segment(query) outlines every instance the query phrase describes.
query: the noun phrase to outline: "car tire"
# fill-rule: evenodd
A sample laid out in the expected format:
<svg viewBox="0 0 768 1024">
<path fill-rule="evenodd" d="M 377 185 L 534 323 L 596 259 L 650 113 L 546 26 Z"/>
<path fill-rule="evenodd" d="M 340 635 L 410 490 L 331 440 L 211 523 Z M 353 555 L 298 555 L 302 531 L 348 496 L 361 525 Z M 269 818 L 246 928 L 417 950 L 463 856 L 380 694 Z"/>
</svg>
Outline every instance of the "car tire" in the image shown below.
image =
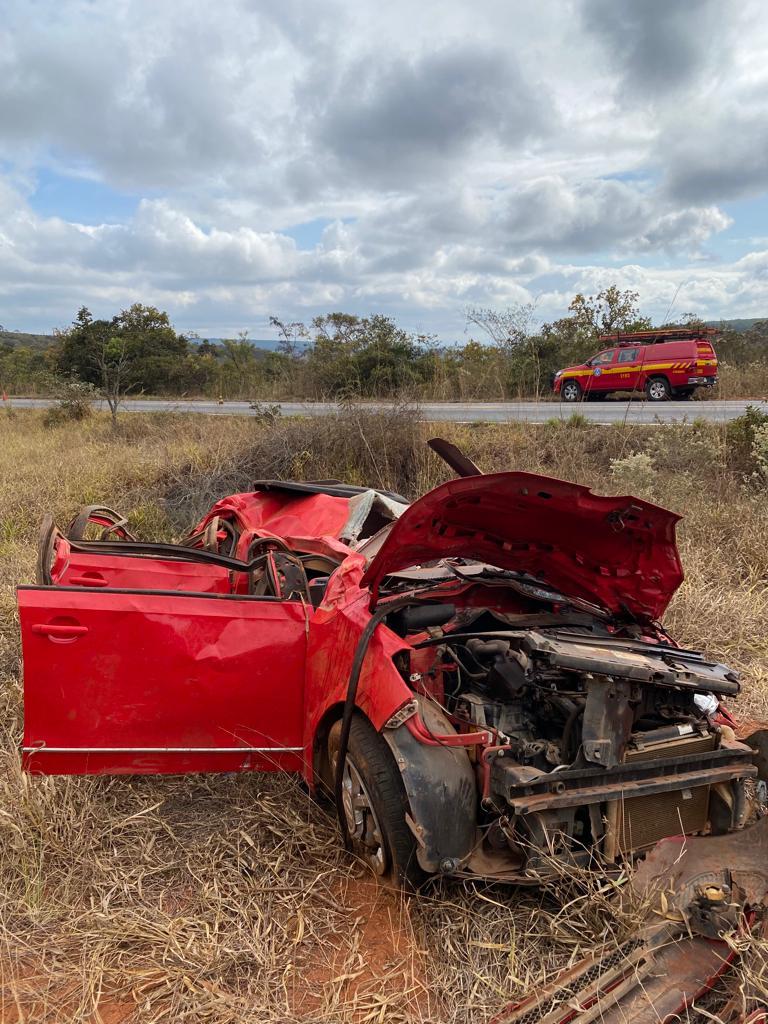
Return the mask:
<svg viewBox="0 0 768 1024">
<path fill-rule="evenodd" d="M 561 386 L 560 392 L 561 400 L 565 402 L 573 403 L 581 400 L 582 390 L 577 381 L 569 379 L 564 382 Z"/>
<path fill-rule="evenodd" d="M 366 718 L 356 713 L 352 720 L 345 764 L 343 809 L 341 815 L 349 843 L 354 852 L 367 864 L 378 878 L 406 891 L 414 891 L 427 877 L 417 862 L 415 838 L 406 821 L 408 802 L 401 776 L 388 745 Z M 335 777 L 341 726 L 340 720 L 331 728 L 328 738 L 328 763 Z"/>
<path fill-rule="evenodd" d="M 647 382 L 645 386 L 645 392 L 648 400 L 656 402 L 669 400 L 671 396 L 671 391 L 668 381 L 663 377 L 652 377 Z"/>
</svg>

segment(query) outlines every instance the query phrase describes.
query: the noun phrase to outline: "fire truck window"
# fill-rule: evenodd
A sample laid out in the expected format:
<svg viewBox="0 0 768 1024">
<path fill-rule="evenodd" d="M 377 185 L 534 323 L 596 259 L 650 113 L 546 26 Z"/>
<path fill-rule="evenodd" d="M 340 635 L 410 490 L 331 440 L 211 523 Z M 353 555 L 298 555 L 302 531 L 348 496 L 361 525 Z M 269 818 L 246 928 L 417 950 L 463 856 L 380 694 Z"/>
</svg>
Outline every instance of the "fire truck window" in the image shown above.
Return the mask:
<svg viewBox="0 0 768 1024">
<path fill-rule="evenodd" d="M 597 355 L 590 361 L 590 365 L 595 366 L 604 365 L 612 362 L 615 350 L 608 350 Z"/>
<path fill-rule="evenodd" d="M 621 363 L 633 362 L 637 360 L 639 352 L 639 348 L 632 348 L 630 349 L 622 349 L 619 353 L 618 361 Z"/>
</svg>

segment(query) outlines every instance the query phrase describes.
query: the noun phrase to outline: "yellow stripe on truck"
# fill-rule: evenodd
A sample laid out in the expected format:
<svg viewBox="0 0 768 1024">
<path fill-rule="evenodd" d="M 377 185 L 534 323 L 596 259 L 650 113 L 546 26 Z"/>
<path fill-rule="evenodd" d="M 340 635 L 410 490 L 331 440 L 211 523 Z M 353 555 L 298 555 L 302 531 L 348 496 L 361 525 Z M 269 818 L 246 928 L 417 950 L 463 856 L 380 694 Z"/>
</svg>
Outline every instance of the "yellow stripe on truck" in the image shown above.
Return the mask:
<svg viewBox="0 0 768 1024">
<path fill-rule="evenodd" d="M 644 371 L 644 372 L 664 370 L 681 371 L 692 368 L 693 364 L 688 362 L 680 363 L 665 362 L 663 363 L 646 363 L 638 365 L 630 364 L 621 364 L 604 368 L 599 376 L 621 373 L 626 373 Z M 564 379 L 594 375 L 594 369 L 585 369 L 581 370 L 569 371 L 564 375 Z M 703 364 L 698 364 L 702 369 L 704 365 L 717 366 L 716 360 L 710 360 Z"/>
</svg>

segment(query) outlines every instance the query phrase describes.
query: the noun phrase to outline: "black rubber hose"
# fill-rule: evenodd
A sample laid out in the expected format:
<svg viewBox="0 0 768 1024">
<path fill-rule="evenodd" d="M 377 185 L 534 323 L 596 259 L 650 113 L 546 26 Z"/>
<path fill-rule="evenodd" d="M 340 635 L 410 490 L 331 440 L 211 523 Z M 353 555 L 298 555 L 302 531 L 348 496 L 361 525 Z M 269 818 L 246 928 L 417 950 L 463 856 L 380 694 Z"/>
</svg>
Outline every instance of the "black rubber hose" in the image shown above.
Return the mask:
<svg viewBox="0 0 768 1024">
<path fill-rule="evenodd" d="M 344 765 L 347 755 L 352 719 L 362 667 L 367 650 L 376 628 L 385 617 L 394 611 L 413 603 L 412 597 L 391 601 L 378 607 L 372 614 L 360 637 L 353 659 L 341 722 L 341 729 L 334 782 L 334 798 L 336 803 L 338 819 L 345 847 L 350 848 L 349 835 L 346 827 L 342 796 Z"/>
<path fill-rule="evenodd" d="M 578 752 L 578 745 L 572 753 L 572 738 L 577 720 L 584 711 L 584 705 L 576 704 L 568 715 L 563 729 L 562 738 L 562 755 L 565 760 L 570 763 Z"/>
</svg>

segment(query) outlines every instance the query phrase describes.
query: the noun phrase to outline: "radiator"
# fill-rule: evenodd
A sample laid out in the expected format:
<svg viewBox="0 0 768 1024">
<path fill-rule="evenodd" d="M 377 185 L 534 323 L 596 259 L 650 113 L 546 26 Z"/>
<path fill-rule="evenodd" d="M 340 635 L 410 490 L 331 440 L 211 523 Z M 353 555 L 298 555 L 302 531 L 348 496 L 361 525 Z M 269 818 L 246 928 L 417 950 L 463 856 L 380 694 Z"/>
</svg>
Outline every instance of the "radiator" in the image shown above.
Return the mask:
<svg viewBox="0 0 768 1024">
<path fill-rule="evenodd" d="M 709 808 L 709 785 L 694 788 L 632 798 L 619 802 L 618 815 L 618 852 L 624 853 L 645 848 L 665 837 L 700 831 L 706 828 Z"/>
<path fill-rule="evenodd" d="M 616 855 L 645 849 L 665 837 L 701 831 L 708 826 L 710 786 L 703 786 L 609 802 L 605 815 L 608 823 L 604 852 L 609 859 L 615 859 Z M 715 734 L 692 736 L 647 746 L 642 749 L 629 749 L 624 757 L 625 762 L 655 761 L 713 750 L 716 743 Z"/>
</svg>

